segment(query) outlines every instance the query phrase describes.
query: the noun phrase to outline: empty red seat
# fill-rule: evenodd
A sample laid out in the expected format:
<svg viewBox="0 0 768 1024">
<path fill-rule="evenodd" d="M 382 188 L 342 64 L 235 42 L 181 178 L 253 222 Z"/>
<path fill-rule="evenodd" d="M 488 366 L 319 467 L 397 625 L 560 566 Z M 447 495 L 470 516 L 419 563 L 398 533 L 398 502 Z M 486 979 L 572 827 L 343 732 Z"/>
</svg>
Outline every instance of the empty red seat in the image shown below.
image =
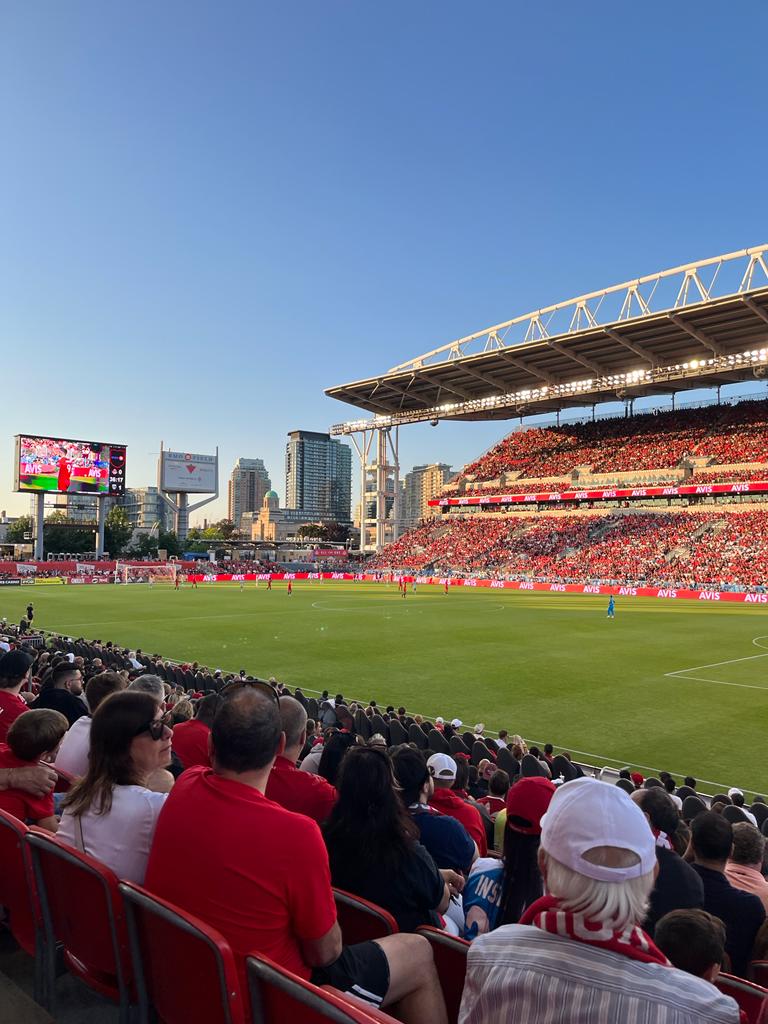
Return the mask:
<svg viewBox="0 0 768 1024">
<path fill-rule="evenodd" d="M 339 924 L 344 945 L 351 945 L 384 937 L 398 932 L 399 928 L 394 918 L 388 911 L 369 901 L 340 889 L 334 888 L 333 890 Z"/>
<path fill-rule="evenodd" d="M 54 1015 L 56 960 L 56 943 L 62 944 L 64 963 L 68 970 L 97 992 L 119 1004 L 121 1022 L 128 1022 L 131 1004 L 132 981 L 122 896 L 119 891 L 117 876 L 101 862 L 70 847 L 53 835 L 30 829 L 24 839 L 31 856 L 44 933 L 43 973 L 50 1011 Z"/>
<path fill-rule="evenodd" d="M 208 1024 L 245 1024 L 245 1013 L 234 953 L 222 935 L 199 919 L 136 885 L 124 882 L 119 885 L 123 896 L 138 1000 L 140 1020 L 148 1020 L 151 1006 L 164 1024 L 187 1024 L 196 1020 Z"/>
</svg>

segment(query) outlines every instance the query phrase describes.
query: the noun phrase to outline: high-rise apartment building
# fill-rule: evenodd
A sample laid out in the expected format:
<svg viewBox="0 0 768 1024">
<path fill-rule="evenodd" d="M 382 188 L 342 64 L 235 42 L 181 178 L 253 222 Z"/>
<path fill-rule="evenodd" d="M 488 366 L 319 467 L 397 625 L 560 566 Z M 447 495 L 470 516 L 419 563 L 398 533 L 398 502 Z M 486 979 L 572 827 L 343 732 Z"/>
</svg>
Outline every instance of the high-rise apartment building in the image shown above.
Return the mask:
<svg viewBox="0 0 768 1024">
<path fill-rule="evenodd" d="M 233 469 L 228 484 L 228 517 L 240 530 L 242 516 L 247 513 L 259 511 L 266 493 L 271 490 L 272 484 L 263 460 L 240 458 Z"/>
<path fill-rule="evenodd" d="M 164 500 L 157 487 L 152 486 L 140 488 L 126 488 L 124 495 L 117 499 L 116 504 L 125 509 L 130 525 L 135 529 L 150 530 L 159 522 L 161 530 L 169 531 L 174 528 L 172 511 Z"/>
<path fill-rule="evenodd" d="M 451 478 L 451 468 L 446 464 L 439 463 L 427 465 L 415 466 L 412 471 L 406 474 L 404 484 L 404 497 L 402 511 L 402 529 L 408 529 L 414 527 L 421 519 L 430 514 L 429 500 L 438 496 L 443 486 Z"/>
<path fill-rule="evenodd" d="M 308 514 L 329 517 L 341 522 L 351 522 L 351 450 L 348 445 L 331 438 L 329 434 L 298 430 L 289 433 L 286 448 L 286 495 L 285 508 L 290 509 L 300 509 Z"/>
</svg>

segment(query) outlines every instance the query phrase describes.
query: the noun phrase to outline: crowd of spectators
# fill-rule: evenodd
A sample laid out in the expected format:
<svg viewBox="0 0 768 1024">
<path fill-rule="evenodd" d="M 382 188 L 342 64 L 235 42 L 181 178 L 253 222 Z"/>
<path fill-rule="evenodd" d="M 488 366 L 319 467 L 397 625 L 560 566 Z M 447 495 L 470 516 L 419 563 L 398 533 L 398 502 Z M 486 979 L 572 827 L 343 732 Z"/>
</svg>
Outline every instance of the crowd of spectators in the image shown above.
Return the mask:
<svg viewBox="0 0 768 1024">
<path fill-rule="evenodd" d="M 445 1003 L 430 944 L 415 930 L 425 923 L 470 941 L 460 1020 L 474 1024 L 510 1019 L 559 1024 L 639 1019 L 676 1024 L 739 1022 L 737 1004 L 714 987 L 721 969 L 746 978 L 768 947 L 765 840 L 768 806 L 760 797 L 749 808 L 740 789 L 701 799 L 690 776 L 682 786 L 666 772 L 650 779 L 623 769 L 615 783 L 588 778 L 568 754 L 528 745 L 521 735 L 487 737 L 483 723 L 463 732 L 460 719 L 426 721 L 419 715 L 323 694 L 319 701 L 246 675 L 230 676 L 221 692 L 197 690 L 161 679 L 153 670 L 161 661 L 130 656 L 131 666 L 109 671 L 95 648 L 61 639 L 47 650 L 27 652 L 21 643 L 0 659 L 0 809 L 58 834 L 61 840 L 217 929 L 234 949 L 243 982 L 245 956 L 255 949 L 303 979 L 334 987 L 409 1022 L 447 1022 Z M 371 901 L 393 914 L 400 932 L 378 940 L 345 946 L 337 920 L 332 885 Z M 65 761 L 72 785 L 59 803 L 50 791 Z"/>
<path fill-rule="evenodd" d="M 504 472 L 516 472 L 521 479 L 564 477 L 578 467 L 587 467 L 594 473 L 641 471 L 676 467 L 687 458 L 706 458 L 723 465 L 768 461 L 768 401 L 746 401 L 738 404 L 642 414 L 548 428 L 536 427 L 512 433 L 478 459 L 464 467 L 461 477 L 471 477 L 473 482 L 498 479 Z M 459 490 L 456 481 L 451 484 L 454 494 Z"/>
<path fill-rule="evenodd" d="M 637 585 L 699 589 L 758 589 L 764 587 L 768 570 L 768 510 L 753 508 L 743 511 L 665 512 L 636 511 L 553 516 L 487 515 L 436 517 L 409 532 L 375 556 L 369 565 L 382 568 L 434 574 L 489 574 L 508 579 Z"/>
</svg>

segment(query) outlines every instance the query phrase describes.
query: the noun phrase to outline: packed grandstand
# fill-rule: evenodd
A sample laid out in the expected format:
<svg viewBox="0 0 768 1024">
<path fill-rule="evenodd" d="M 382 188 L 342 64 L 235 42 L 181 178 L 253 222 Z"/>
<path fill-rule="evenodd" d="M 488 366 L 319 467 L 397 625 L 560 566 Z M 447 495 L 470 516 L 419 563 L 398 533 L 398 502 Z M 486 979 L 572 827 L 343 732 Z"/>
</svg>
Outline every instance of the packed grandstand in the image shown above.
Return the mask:
<svg viewBox="0 0 768 1024">
<path fill-rule="evenodd" d="M 737 486 L 768 480 L 768 401 L 751 401 L 592 421 L 565 426 L 517 430 L 469 465 L 445 488 L 441 497 L 491 495 L 502 497 L 497 505 L 441 505 L 440 511 L 374 556 L 368 567 L 431 574 L 485 575 L 506 579 L 728 590 L 763 590 L 768 568 L 768 509 L 763 492 Z M 593 487 L 634 490 L 633 496 L 563 500 L 563 492 L 584 492 Z M 690 487 L 699 493 L 648 495 L 647 486 Z M 539 495 L 547 500 L 512 505 L 511 495 Z M 722 495 L 707 491 L 712 484 L 737 485 Z"/>
</svg>

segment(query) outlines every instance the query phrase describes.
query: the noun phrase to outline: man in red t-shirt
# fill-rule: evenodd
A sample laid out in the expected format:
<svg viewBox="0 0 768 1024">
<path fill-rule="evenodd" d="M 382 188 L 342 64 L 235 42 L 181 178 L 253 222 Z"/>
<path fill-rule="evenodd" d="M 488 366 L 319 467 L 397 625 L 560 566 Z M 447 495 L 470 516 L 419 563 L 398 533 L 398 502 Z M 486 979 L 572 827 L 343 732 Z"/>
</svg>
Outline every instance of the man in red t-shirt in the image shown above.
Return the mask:
<svg viewBox="0 0 768 1024">
<path fill-rule="evenodd" d="M 185 769 L 197 766 L 210 766 L 209 740 L 211 724 L 222 702 L 220 694 L 212 693 L 202 699 L 197 706 L 195 717 L 174 726 L 172 739 L 174 752 L 178 757 Z"/>
<path fill-rule="evenodd" d="M 29 679 L 30 669 L 34 659 L 27 652 L 20 650 L 15 650 L 4 654 L 0 661 L 0 742 L 5 742 L 9 728 L 18 717 L 29 710 L 27 704 L 19 694 Z"/>
<path fill-rule="evenodd" d="M 456 779 L 457 769 L 455 760 L 447 754 L 439 753 L 431 755 L 426 764 L 433 776 L 434 784 L 434 791 L 428 803 L 441 812 L 450 816 L 461 822 L 477 845 L 480 857 L 485 857 L 487 853 L 487 837 L 480 812 L 451 788 Z"/>
<path fill-rule="evenodd" d="M 234 949 L 244 983 L 244 958 L 251 950 L 260 952 L 302 978 L 330 985 L 377 1005 L 397 1004 L 400 1019 L 411 1024 L 425 1021 L 446 1024 L 447 1017 L 430 946 L 422 936 L 399 934 L 343 948 L 336 916 L 327 852 L 317 823 L 306 817 L 286 810 L 263 795 L 275 758 L 285 750 L 277 693 L 264 685 L 240 689 L 227 696 L 211 727 L 212 770 L 197 766 L 183 773 L 172 790 L 158 820 L 145 878 L 146 888 L 195 915 L 220 931 Z"/>
<path fill-rule="evenodd" d="M 306 815 L 321 824 L 327 820 L 337 799 L 337 789 L 320 776 L 298 770 L 295 765 L 306 742 L 307 712 L 295 697 L 282 696 L 279 701 L 283 732 L 285 736 L 285 749 L 276 759 L 267 783 L 266 796 L 290 811 Z"/>
</svg>

